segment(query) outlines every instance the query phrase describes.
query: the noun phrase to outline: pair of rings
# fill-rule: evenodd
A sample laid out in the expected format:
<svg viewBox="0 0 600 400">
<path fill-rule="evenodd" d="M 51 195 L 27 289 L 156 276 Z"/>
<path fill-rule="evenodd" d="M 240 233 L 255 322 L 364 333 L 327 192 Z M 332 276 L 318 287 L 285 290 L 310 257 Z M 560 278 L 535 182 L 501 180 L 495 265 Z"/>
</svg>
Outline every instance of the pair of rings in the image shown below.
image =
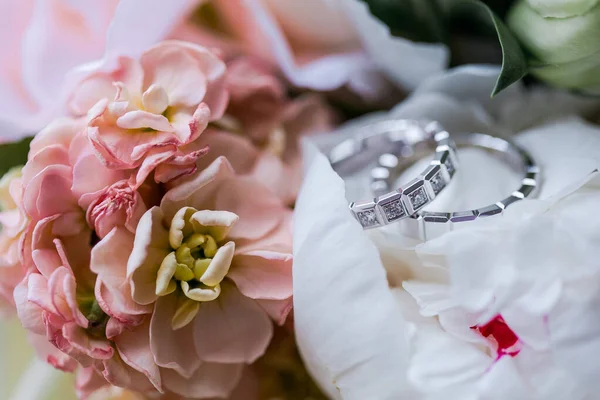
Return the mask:
<svg viewBox="0 0 600 400">
<path fill-rule="evenodd" d="M 533 194 L 539 185 L 539 169 L 530 155 L 522 148 L 508 140 L 482 133 L 464 133 L 451 135 L 436 121 L 387 120 L 372 124 L 361 129 L 361 133 L 338 144 L 329 152 L 329 159 L 334 169 L 342 174 L 350 167 L 371 165 L 374 156 L 377 160 L 376 165 L 371 171 L 371 189 L 375 197 L 369 200 L 350 203 L 350 210 L 364 229 L 371 229 L 400 221 L 405 235 L 425 241 L 438 236 L 468 222 L 481 221 L 489 217 L 501 215 L 508 206 Z M 522 174 L 520 186 L 506 197 L 492 204 L 476 209 L 462 211 L 440 212 L 423 211 L 424 207 L 431 203 L 450 183 L 460 167 L 456 146 L 482 148 L 493 152 Z M 433 150 L 435 154 L 428 166 L 419 176 L 400 188 L 392 190 L 393 185 L 401 170 L 424 154 Z"/>
</svg>

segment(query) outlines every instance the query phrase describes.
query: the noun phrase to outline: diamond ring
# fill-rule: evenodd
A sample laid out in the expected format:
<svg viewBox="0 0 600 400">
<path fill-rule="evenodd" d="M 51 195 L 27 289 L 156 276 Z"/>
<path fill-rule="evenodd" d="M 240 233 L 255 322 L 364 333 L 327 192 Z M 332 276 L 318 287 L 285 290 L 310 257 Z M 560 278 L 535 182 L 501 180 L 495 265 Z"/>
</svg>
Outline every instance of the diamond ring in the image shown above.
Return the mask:
<svg viewBox="0 0 600 400">
<path fill-rule="evenodd" d="M 381 166 L 378 170 L 382 175 L 374 183 L 373 189 L 381 195 L 371 200 L 350 203 L 350 210 L 365 230 L 396 222 L 412 216 L 432 201 L 450 182 L 458 167 L 454 143 L 449 134 L 439 123 L 408 120 L 389 120 L 371 124 L 363 129 L 367 132 L 341 142 L 330 151 L 329 159 L 334 169 L 341 173 L 348 166 L 364 165 L 378 155 Z M 433 159 L 422 173 L 402 188 L 390 191 L 388 181 L 390 173 L 399 163 L 399 154 L 403 161 L 408 160 L 414 161 L 423 150 L 429 152 L 434 151 Z"/>
<path fill-rule="evenodd" d="M 461 133 L 452 135 L 458 147 L 476 147 L 493 152 L 510 166 L 522 174 L 522 178 L 519 187 L 505 198 L 493 204 L 476 209 L 456 212 L 441 212 L 419 211 L 406 220 L 402 226 L 402 232 L 407 236 L 426 241 L 463 226 L 465 222 L 478 222 L 482 223 L 490 217 L 503 214 L 505 209 L 513 203 L 528 197 L 533 196 L 540 183 L 540 175 L 538 167 L 528 152 L 512 142 L 498 137 L 480 133 Z M 392 184 L 400 171 L 400 167 L 389 160 L 399 157 L 394 154 L 385 154 L 378 159 L 378 164 L 371 172 L 372 189 L 375 194 L 380 193 Z"/>
</svg>

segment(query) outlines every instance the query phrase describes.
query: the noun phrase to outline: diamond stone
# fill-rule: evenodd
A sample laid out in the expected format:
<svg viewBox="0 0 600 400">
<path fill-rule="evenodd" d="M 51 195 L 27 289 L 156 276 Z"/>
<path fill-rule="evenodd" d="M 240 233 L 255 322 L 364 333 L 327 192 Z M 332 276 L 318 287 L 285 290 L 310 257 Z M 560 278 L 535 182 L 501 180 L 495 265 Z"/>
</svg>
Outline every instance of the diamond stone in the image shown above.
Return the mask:
<svg viewBox="0 0 600 400">
<path fill-rule="evenodd" d="M 397 199 L 380 205 L 386 217 L 387 221 L 391 222 L 401 218 L 406 215 L 403 205 L 400 199 Z"/>
<path fill-rule="evenodd" d="M 445 161 L 444 160 L 444 164 L 447 170 L 450 175 L 453 175 L 454 171 L 455 171 L 454 166 L 450 158 L 451 157 L 447 157 Z"/>
<path fill-rule="evenodd" d="M 369 227 L 373 226 L 378 225 L 378 223 L 374 209 L 369 210 L 359 211 L 356 214 L 359 221 L 363 227 Z"/>
<path fill-rule="evenodd" d="M 441 176 L 440 172 L 437 172 L 429 181 L 435 194 L 437 195 L 445 186 L 446 185 L 444 181 Z"/>
<path fill-rule="evenodd" d="M 417 210 L 428 202 L 428 197 L 425 191 L 424 187 L 420 187 L 407 195 L 410 199 L 414 210 Z"/>
</svg>

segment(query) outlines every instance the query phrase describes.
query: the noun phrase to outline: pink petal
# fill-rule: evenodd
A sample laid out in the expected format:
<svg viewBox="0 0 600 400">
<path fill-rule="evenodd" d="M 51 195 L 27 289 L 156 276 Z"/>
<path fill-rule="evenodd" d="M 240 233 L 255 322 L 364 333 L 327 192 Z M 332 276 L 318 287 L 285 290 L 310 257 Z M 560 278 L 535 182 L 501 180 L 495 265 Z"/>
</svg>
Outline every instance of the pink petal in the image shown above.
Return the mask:
<svg viewBox="0 0 600 400">
<path fill-rule="evenodd" d="M 97 372 L 95 368 L 91 367 L 86 368 L 81 368 L 76 372 L 75 389 L 78 397 L 84 399 L 88 399 L 95 392 L 103 387 L 107 385 L 107 382 L 101 374 Z"/>
<path fill-rule="evenodd" d="M 17 285 L 13 293 L 16 306 L 17 314 L 22 325 L 26 329 L 38 335 L 45 335 L 46 332 L 41 315 L 43 310 L 36 304 L 28 300 L 28 279 L 27 277 Z"/>
<path fill-rule="evenodd" d="M 38 357 L 46 361 L 55 368 L 65 372 L 74 372 L 79 365 L 78 365 L 77 361 L 68 355 L 62 352 L 56 347 L 50 343 L 45 333 L 43 335 L 35 334 L 28 334 L 28 340 L 35 350 Z"/>
<path fill-rule="evenodd" d="M 273 334 L 273 325 L 266 314 L 255 301 L 244 296 L 232 285 L 223 282 L 221 294 L 216 300 L 202 303 L 194 322 L 194 339 L 197 351 L 202 360 L 208 362 L 239 363 L 251 363 L 264 354 Z"/>
<path fill-rule="evenodd" d="M 69 158 L 68 149 L 56 144 L 51 144 L 30 156 L 29 160 L 22 170 L 24 186 L 28 185 L 35 177 L 47 167 L 54 164 L 69 166 Z"/>
<path fill-rule="evenodd" d="M 86 115 L 90 109 L 103 99 L 111 100 L 115 98 L 117 90 L 114 85 L 115 80 L 108 74 L 100 72 L 96 72 L 78 84 L 68 100 L 68 106 L 73 114 L 78 115 Z"/>
<path fill-rule="evenodd" d="M 144 316 L 148 313 L 146 308 L 150 306 L 140 306 L 130 300 L 129 302 L 124 301 L 123 297 L 120 293 L 113 291 L 106 287 L 101 280 L 97 280 L 94 293 L 96 300 L 103 311 L 114 320 L 111 329 L 121 329 L 123 324 L 125 329 L 130 329 L 138 325 L 143 322 Z M 118 322 L 119 326 L 113 325 Z"/>
<path fill-rule="evenodd" d="M 54 314 L 59 314 L 54 305 L 48 289 L 48 282 L 46 278 L 39 274 L 31 274 L 26 278 L 28 290 L 27 295 L 27 300 L 36 305 L 45 311 Z"/>
<path fill-rule="evenodd" d="M 154 114 L 146 111 L 136 110 L 135 111 L 131 111 L 122 116 L 117 119 L 117 124 L 120 128 L 127 129 L 140 129 L 149 128 L 157 131 L 166 132 L 174 132 L 174 127 L 170 124 L 168 119 L 162 115 Z M 147 131 L 145 135 L 150 136 Z M 123 134 L 127 134 L 125 131 Z"/>
<path fill-rule="evenodd" d="M 163 297 L 159 297 L 155 304 L 155 308 L 150 325 L 150 347 L 157 365 L 174 370 L 179 375 L 189 378 L 195 373 L 202 363 L 200 358 L 194 350 L 193 346 L 194 340 L 194 333 L 193 324 L 189 324 L 182 328 L 177 330 L 172 330 L 171 321 L 175 313 L 177 304 L 177 294 L 172 294 Z"/>
<path fill-rule="evenodd" d="M 182 183 L 170 190 L 164 195 L 160 206 L 164 213 L 166 221 L 171 221 L 179 209 L 186 206 L 191 206 L 200 209 L 211 209 L 210 205 L 215 201 L 211 202 L 210 195 L 214 196 L 209 185 L 224 178 L 233 176 L 233 171 L 228 161 L 223 157 L 218 157 L 211 165 L 187 179 Z M 206 206 L 202 207 L 204 203 Z"/>
<path fill-rule="evenodd" d="M 174 152 L 171 147 L 163 148 L 158 147 L 149 151 L 143 160 L 135 176 L 135 181 L 132 182 L 132 187 L 137 188 L 143 184 L 148 176 L 157 168 L 165 164 L 174 156 Z"/>
<path fill-rule="evenodd" d="M 219 187 L 215 197 L 214 204 L 215 210 L 226 210 L 237 214 L 240 218 L 239 222 L 233 227 L 229 234 L 230 239 L 259 239 L 277 227 L 284 219 L 286 209 L 278 198 L 268 189 L 252 178 L 246 177 L 224 180 Z M 253 195 L 248 196 L 249 192 Z"/>
<path fill-rule="evenodd" d="M 84 157 L 81 157 L 73 166 L 73 183 L 72 190 L 74 195 L 82 206 L 89 205 L 89 196 L 111 185 L 120 180 L 125 179 L 127 174 L 124 171 L 109 169 L 105 167 L 95 154 L 92 153 Z M 81 204 L 82 196 L 89 195 L 84 198 Z"/>
<path fill-rule="evenodd" d="M 119 2 L 111 26 L 108 28 L 106 50 L 107 55 L 122 54 L 137 58 L 143 50 L 148 48 L 166 37 L 173 27 L 183 19 L 189 10 L 189 0 L 173 0 L 166 2 L 159 0 L 128 0 Z"/>
<path fill-rule="evenodd" d="M 87 324 L 88 322 L 79 310 L 75 298 L 75 288 L 76 284 L 72 274 L 66 267 L 60 267 L 53 272 L 48 281 L 48 288 L 52 302 L 57 312 L 64 320 L 69 322 L 74 321 L 76 315 L 79 317 L 77 323 L 83 323 L 82 327 L 87 328 Z M 70 307 L 74 305 L 74 310 Z"/>
<path fill-rule="evenodd" d="M 222 131 L 217 131 L 209 127 L 197 141 L 203 145 L 210 146 L 210 152 L 197 164 L 200 169 L 208 167 L 217 157 L 224 156 L 230 163 L 233 169 L 238 174 L 245 174 L 250 172 L 254 166 L 259 155 L 259 151 L 248 138 L 241 135 Z"/>
<path fill-rule="evenodd" d="M 256 300 L 257 304 L 273 319 L 275 323 L 281 326 L 285 324 L 293 308 L 293 298 L 292 297 L 282 300 Z"/>
<path fill-rule="evenodd" d="M 157 390 L 163 392 L 162 387 L 160 371 L 158 366 L 155 362 L 151 351 L 147 351 L 150 347 L 150 338 L 149 333 L 150 323 L 148 318 L 146 322 L 138 327 L 133 332 L 124 332 L 114 340 L 120 355 L 124 362 L 134 369 L 144 374 Z"/>
<path fill-rule="evenodd" d="M 188 144 L 195 140 L 204 132 L 208 125 L 211 120 L 211 111 L 208 106 L 204 103 L 200 103 L 194 112 L 191 119 L 188 123 L 187 130 L 184 130 L 184 132 L 189 132 L 189 135 L 185 136 L 180 135 L 180 140 L 184 143 Z"/>
<path fill-rule="evenodd" d="M 153 391 L 155 390 L 154 385 L 149 381 L 147 376 L 131 367 L 124 362 L 117 353 L 115 356 L 102 362 L 102 374 L 106 381 L 112 385 L 143 393 Z"/>
<path fill-rule="evenodd" d="M 181 376 L 175 370 L 167 369 L 161 369 L 162 376 L 165 387 L 171 391 L 187 398 L 227 398 L 233 391 L 240 380 L 244 369 L 244 364 L 220 364 L 206 363 L 201 365 L 195 373 L 189 379 Z"/>
<path fill-rule="evenodd" d="M 194 173 L 197 169 L 197 160 L 207 154 L 209 149 L 208 147 L 204 147 L 204 148 L 197 150 L 191 152 L 180 156 L 176 155 L 167 162 L 157 165 L 155 171 L 154 178 L 157 183 L 167 183 L 174 180 Z"/>
<path fill-rule="evenodd" d="M 163 225 L 163 214 L 160 208 L 154 207 L 144 214 L 140 220 L 137 228 L 133 248 L 127 264 L 127 277 L 131 283 L 132 297 L 137 304 L 147 305 L 155 302 L 157 298 L 155 293 L 156 289 L 156 281 L 158 270 L 163 259 L 169 254 L 171 250 L 168 237 L 168 232 Z"/>
<path fill-rule="evenodd" d="M 165 89 L 169 97 L 169 103 L 173 106 L 196 106 L 203 101 L 208 90 L 215 90 L 224 91 L 224 87 L 210 88 L 210 82 L 221 80 L 225 73 L 225 64 L 211 52 L 204 48 L 190 43 L 174 41 L 167 41 L 159 44 L 144 53 L 141 59 L 145 72 L 145 79 L 144 86 L 149 87 L 152 83 L 157 84 Z M 195 88 L 190 92 L 189 87 Z"/>
<path fill-rule="evenodd" d="M 114 0 L 101 3 L 86 2 L 85 9 L 93 16 L 91 20 L 86 20 L 81 13 L 82 9 L 76 10 L 65 2 L 37 2 L 30 23 L 22 44 L 23 74 L 23 79 L 27 88 L 38 101 L 45 106 L 56 111 L 60 110 L 57 106 L 52 107 L 53 102 L 61 104 L 64 100 L 65 86 L 68 82 L 65 78 L 70 70 L 80 64 L 101 57 L 104 44 L 104 33 L 108 26 L 115 4 Z"/>
<path fill-rule="evenodd" d="M 98 279 L 102 280 L 104 284 L 113 289 L 118 291 L 121 287 L 126 286 L 126 268 L 128 260 L 133 248 L 134 235 L 125 229 L 120 227 L 115 227 L 112 231 L 96 244 L 92 249 L 91 256 L 90 269 L 98 275 Z"/>
<path fill-rule="evenodd" d="M 293 204 L 298 193 L 302 182 L 302 168 L 298 164 L 295 169 L 283 163 L 281 159 L 275 155 L 268 152 L 262 152 L 259 157 L 251 173 L 252 177 L 267 187 L 281 199 L 286 204 Z"/>
<path fill-rule="evenodd" d="M 103 339 L 99 339 L 91 337 L 86 330 L 74 323 L 68 323 L 63 325 L 62 332 L 64 338 L 72 345 L 74 349 L 83 353 L 94 359 L 99 359 L 103 360 L 113 358 L 114 350 L 109 341 Z"/>
<path fill-rule="evenodd" d="M 130 130 L 123 129 L 110 124 L 104 125 L 100 123 L 96 126 L 94 121 L 87 131 L 88 136 L 101 159 L 104 164 L 110 168 L 123 169 L 129 169 L 137 167 L 142 161 L 142 159 L 151 149 L 159 147 L 171 147 L 174 153 L 179 142 L 177 138 L 173 133 L 160 131 Z"/>
<path fill-rule="evenodd" d="M 293 258 L 291 254 L 280 253 L 265 251 L 254 251 L 254 252 L 243 254 L 238 254 L 234 257 L 231 268 L 228 274 L 229 278 L 234 281 L 239 291 L 245 296 L 253 299 L 276 300 L 284 300 L 292 297 L 292 264 Z"/>
<path fill-rule="evenodd" d="M 50 165 L 32 179 L 26 187 L 24 192 L 23 201 L 25 209 L 32 218 L 40 219 L 57 214 L 65 213 L 77 207 L 76 202 L 71 193 L 72 178 L 71 177 L 71 168 L 64 165 Z"/>
</svg>

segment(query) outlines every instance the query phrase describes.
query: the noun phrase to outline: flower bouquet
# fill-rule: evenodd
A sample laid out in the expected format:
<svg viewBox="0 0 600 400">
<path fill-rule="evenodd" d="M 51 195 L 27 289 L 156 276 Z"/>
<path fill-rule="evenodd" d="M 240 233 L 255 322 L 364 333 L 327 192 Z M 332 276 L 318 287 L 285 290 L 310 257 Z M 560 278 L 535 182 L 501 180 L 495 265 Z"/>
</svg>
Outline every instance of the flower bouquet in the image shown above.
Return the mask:
<svg viewBox="0 0 600 400">
<path fill-rule="evenodd" d="M 88 399 L 401 400 L 458 399 L 591 400 L 597 397 L 600 368 L 593 355 L 600 350 L 600 127 L 600 100 L 600 2 L 593 0 L 401 0 L 201 0 L 5 1 L 1 27 L 8 33 L 0 53 L 0 297 L 0 397 L 12 400 Z"/>
</svg>

